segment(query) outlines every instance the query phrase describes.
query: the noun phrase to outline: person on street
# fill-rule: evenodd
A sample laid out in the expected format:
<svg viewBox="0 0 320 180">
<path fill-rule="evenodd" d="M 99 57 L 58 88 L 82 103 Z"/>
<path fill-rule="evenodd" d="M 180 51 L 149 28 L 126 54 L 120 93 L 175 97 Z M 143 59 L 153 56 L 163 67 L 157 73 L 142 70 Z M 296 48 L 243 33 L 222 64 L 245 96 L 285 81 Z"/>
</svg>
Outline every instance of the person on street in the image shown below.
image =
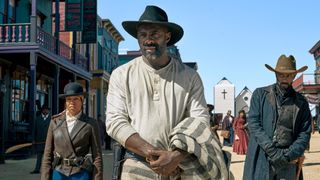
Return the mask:
<svg viewBox="0 0 320 180">
<path fill-rule="evenodd" d="M 229 136 L 227 137 L 223 137 L 223 145 L 225 146 L 229 146 L 231 147 L 233 143 L 234 133 L 233 128 L 233 124 L 234 118 L 231 114 L 231 110 L 229 110 L 228 109 L 227 114 L 224 118 L 222 122 L 222 129 L 223 131 L 227 131 L 229 132 Z"/>
<path fill-rule="evenodd" d="M 29 173 L 33 174 L 37 174 L 40 173 L 40 169 L 43 155 L 44 151 L 46 138 L 48 129 L 50 123 L 51 117 L 50 113 L 49 108 L 47 105 L 43 105 L 40 109 L 41 109 L 39 114 L 36 118 L 35 124 L 36 122 L 35 129 L 35 140 L 33 143 L 37 156 L 36 164 L 35 169 L 31 172 Z"/>
<path fill-rule="evenodd" d="M 306 70 L 307 65 L 297 70 L 295 58 L 291 55 L 289 56 L 281 55 L 278 60 L 276 67 L 274 68 L 266 64 L 265 66 L 271 71 L 275 73 L 276 79 L 276 83 L 265 87 L 257 88 L 253 93 L 248 118 L 248 125 L 250 133 L 248 150 L 245 162 L 243 180 L 271 180 L 288 179 L 292 180 L 298 178 L 302 178 L 301 168 L 304 157 L 304 153 L 309 143 L 311 131 L 311 115 L 308 103 L 304 97 L 293 89 L 292 83 L 297 74 Z"/>
<path fill-rule="evenodd" d="M 47 137 L 41 171 L 41 180 L 72 180 L 76 179 L 85 180 L 103 180 L 103 168 L 101 147 L 99 129 L 97 121 L 87 116 L 83 111 L 83 105 L 87 93 L 83 91 L 83 87 L 77 82 L 69 82 L 64 88 L 64 93 L 59 96 L 65 99 L 65 105 L 66 109 L 58 115 L 54 115 L 50 123 Z"/>
<path fill-rule="evenodd" d="M 183 28 L 176 23 L 168 22 L 167 12 L 156 6 L 147 6 L 138 21 L 125 21 L 121 24 L 127 32 L 138 40 L 142 56 L 138 57 L 126 64 L 119 67 L 112 72 L 107 99 L 107 117 L 106 124 L 108 134 L 126 148 L 125 158 L 119 178 L 124 179 L 195 179 L 227 179 L 228 174 L 219 143 L 210 131 L 209 119 L 202 82 L 198 73 L 185 65 L 181 61 L 170 56 L 167 51 L 167 47 L 175 44 L 183 37 Z M 205 141 L 197 141 L 201 139 Z"/>
<path fill-rule="evenodd" d="M 238 117 L 235 118 L 233 126 L 234 131 L 233 152 L 237 153 L 239 155 L 245 155 L 247 151 L 248 145 L 248 136 L 246 131 L 245 130 L 244 126 L 247 120 L 246 119 L 246 114 L 244 110 L 240 110 L 239 113 Z"/>
</svg>

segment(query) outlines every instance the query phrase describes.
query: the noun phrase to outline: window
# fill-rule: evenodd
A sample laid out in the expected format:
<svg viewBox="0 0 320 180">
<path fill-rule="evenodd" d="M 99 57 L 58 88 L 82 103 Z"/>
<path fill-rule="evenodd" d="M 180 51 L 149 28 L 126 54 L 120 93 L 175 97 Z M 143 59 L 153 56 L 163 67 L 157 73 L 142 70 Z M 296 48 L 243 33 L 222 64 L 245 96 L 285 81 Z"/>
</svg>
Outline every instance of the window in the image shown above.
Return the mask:
<svg viewBox="0 0 320 180">
<path fill-rule="evenodd" d="M 16 0 L 9 0 L 8 11 L 8 23 L 14 23 L 15 21 L 15 14 Z"/>
<path fill-rule="evenodd" d="M 28 79 L 26 73 L 26 71 L 16 71 L 13 73 L 13 77 L 11 83 L 11 87 L 12 102 L 11 121 L 16 122 L 28 122 L 28 113 L 29 109 L 28 94 Z"/>
<path fill-rule="evenodd" d="M 5 10 L 4 12 L 5 8 L 5 1 L 1 1 L 0 4 L 0 23 L 5 23 L 3 22 L 5 15 Z"/>
</svg>

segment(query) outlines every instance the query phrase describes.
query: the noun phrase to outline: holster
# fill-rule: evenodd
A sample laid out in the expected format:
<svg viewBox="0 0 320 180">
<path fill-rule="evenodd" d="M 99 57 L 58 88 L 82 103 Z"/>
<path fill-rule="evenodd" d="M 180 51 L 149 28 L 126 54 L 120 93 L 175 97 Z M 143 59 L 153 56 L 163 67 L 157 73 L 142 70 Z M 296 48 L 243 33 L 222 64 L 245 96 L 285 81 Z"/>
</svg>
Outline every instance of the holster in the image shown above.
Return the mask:
<svg viewBox="0 0 320 180">
<path fill-rule="evenodd" d="M 55 154 L 52 162 L 52 167 L 53 169 L 57 166 L 61 164 L 62 158 L 59 154 Z"/>
<path fill-rule="evenodd" d="M 124 147 L 122 146 L 117 142 L 113 144 L 114 154 L 113 166 L 112 175 L 112 180 L 120 180 L 121 176 L 122 169 L 123 163 L 125 159 L 124 156 L 126 151 Z"/>
<path fill-rule="evenodd" d="M 92 157 L 88 155 L 87 154 L 84 158 L 84 159 L 81 165 L 79 166 L 84 169 L 85 169 L 90 172 L 94 171 L 93 170 L 93 164 Z"/>
</svg>

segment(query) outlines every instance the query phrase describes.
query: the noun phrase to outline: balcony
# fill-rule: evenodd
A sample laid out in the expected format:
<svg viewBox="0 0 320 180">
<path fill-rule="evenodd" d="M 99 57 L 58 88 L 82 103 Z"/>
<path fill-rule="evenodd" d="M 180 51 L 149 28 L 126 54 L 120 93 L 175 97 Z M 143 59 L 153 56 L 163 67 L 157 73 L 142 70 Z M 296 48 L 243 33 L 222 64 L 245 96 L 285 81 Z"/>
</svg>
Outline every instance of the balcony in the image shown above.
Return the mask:
<svg viewBox="0 0 320 180">
<path fill-rule="evenodd" d="M 40 47 L 51 53 L 59 55 L 63 61 L 67 61 L 77 66 L 86 71 L 88 71 L 87 58 L 77 52 L 75 54 L 75 60 L 73 61 L 72 55 L 73 49 L 67 45 L 60 41 L 59 42 L 59 48 L 60 49 L 56 50 L 56 44 L 57 40 L 55 37 L 38 27 L 36 34 L 36 44 Z M 30 40 L 30 29 L 31 23 L 16 23 L 14 24 L 0 24 L 0 46 L 12 47 L 13 46 L 21 46 L 30 45 L 34 44 Z"/>
<path fill-rule="evenodd" d="M 292 85 L 295 90 L 303 94 L 319 94 L 320 92 L 320 75 L 316 74 L 302 74 L 297 78 L 295 79 Z"/>
</svg>

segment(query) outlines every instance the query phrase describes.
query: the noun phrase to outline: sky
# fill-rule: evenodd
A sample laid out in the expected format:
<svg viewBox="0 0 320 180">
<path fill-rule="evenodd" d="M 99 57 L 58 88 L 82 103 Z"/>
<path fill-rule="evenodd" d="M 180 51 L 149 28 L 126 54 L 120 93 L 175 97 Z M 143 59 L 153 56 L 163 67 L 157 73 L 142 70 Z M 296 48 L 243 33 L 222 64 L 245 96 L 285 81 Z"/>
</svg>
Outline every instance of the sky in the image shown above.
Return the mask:
<svg viewBox="0 0 320 180">
<path fill-rule="evenodd" d="M 198 70 L 203 82 L 207 103 L 213 104 L 213 88 L 224 76 L 236 86 L 236 96 L 246 85 L 252 92 L 258 87 L 269 85 L 275 82 L 275 74 L 265 68 L 264 64 L 268 64 L 275 68 L 278 59 L 281 54 L 292 55 L 296 58 L 297 64 L 297 68 L 307 65 L 309 69 L 303 73 L 310 74 L 315 72 L 315 61 L 312 55 L 308 52 L 320 39 L 319 33 L 320 25 L 319 19 L 320 5 L 320 0 L 270 0 L 266 1 L 258 0 L 228 0 L 224 1 L 206 0 L 175 1 L 171 0 L 98 0 L 98 13 L 100 17 L 109 19 L 124 38 L 125 40 L 120 43 L 119 47 L 120 51 L 127 50 L 140 50 L 137 41 L 124 30 L 121 25 L 122 21 L 131 20 L 138 20 L 147 5 L 155 5 L 165 10 L 168 16 L 170 22 L 176 23 L 183 27 L 184 31 L 184 36 L 177 44 L 183 62 L 197 62 L 198 66 Z"/>
</svg>

